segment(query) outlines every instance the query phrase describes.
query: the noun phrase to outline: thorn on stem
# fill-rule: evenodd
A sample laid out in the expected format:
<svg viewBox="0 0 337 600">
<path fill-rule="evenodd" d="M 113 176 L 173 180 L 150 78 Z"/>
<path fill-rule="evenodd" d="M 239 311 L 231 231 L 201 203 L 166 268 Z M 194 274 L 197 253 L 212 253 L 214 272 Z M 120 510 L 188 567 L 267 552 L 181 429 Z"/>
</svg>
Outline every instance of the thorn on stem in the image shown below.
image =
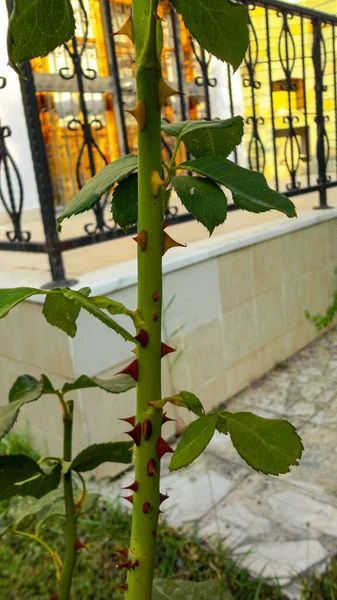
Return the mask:
<svg viewBox="0 0 337 600">
<path fill-rule="evenodd" d="M 123 497 L 121 498 L 125 500 L 126 500 L 132 504 L 133 504 L 133 495 L 129 495 L 131 496 Z"/>
<path fill-rule="evenodd" d="M 133 427 L 135 426 L 136 422 L 136 417 L 135 415 L 127 418 L 119 418 L 119 420 L 126 422 L 132 426 Z"/>
<path fill-rule="evenodd" d="M 152 433 L 152 425 L 151 421 L 147 419 L 143 423 L 143 436 L 146 441 L 149 441 L 150 438 Z"/>
<path fill-rule="evenodd" d="M 154 459 L 152 458 L 148 460 L 147 467 L 147 473 L 149 477 L 151 477 L 155 475 L 156 471 L 156 464 Z"/>
<path fill-rule="evenodd" d="M 75 546 L 75 551 L 77 552 L 82 549 L 88 547 L 82 542 L 81 538 L 77 538 L 75 541 L 74 548 Z"/>
<path fill-rule="evenodd" d="M 157 532 L 154 530 L 152 530 L 152 533 L 153 537 L 157 537 Z"/>
<path fill-rule="evenodd" d="M 173 453 L 174 451 L 165 440 L 161 437 L 159 437 L 157 441 L 156 448 L 157 455 L 159 459 L 159 460 L 167 453 Z"/>
<path fill-rule="evenodd" d="M 162 343 L 161 346 L 161 356 L 162 358 L 167 355 L 171 353 L 176 352 L 176 348 L 171 347 L 168 345 L 164 343 Z"/>
<path fill-rule="evenodd" d="M 158 99 L 159 107 L 162 108 L 166 103 L 169 97 L 175 95 L 184 95 L 184 93 L 176 90 L 171 87 L 162 79 L 161 79 L 159 83 L 158 90 Z"/>
<path fill-rule="evenodd" d="M 125 112 L 127 112 L 133 116 L 136 120 L 138 125 L 139 131 L 141 132 L 145 130 L 146 120 L 146 111 L 144 102 L 141 100 L 139 100 L 136 105 L 134 109 L 125 110 Z"/>
<path fill-rule="evenodd" d="M 176 422 L 176 420 L 168 417 L 166 414 L 166 413 L 163 414 L 162 425 L 163 425 L 168 422 Z"/>
<path fill-rule="evenodd" d="M 129 38 L 132 43 L 134 43 L 133 29 L 132 24 L 132 19 L 131 15 L 130 15 L 125 23 L 121 28 L 121 29 L 113 33 L 114 36 L 119 35 L 125 35 Z"/>
<path fill-rule="evenodd" d="M 169 496 L 165 494 L 160 493 L 160 504 L 161 504 L 166 500 L 170 497 Z"/>
<path fill-rule="evenodd" d="M 146 514 L 150 512 L 151 508 L 150 504 L 149 502 L 145 502 L 143 505 L 143 513 Z"/>
<path fill-rule="evenodd" d="M 158 315 L 157 313 L 153 313 L 152 318 L 155 323 L 158 319 Z"/>
<path fill-rule="evenodd" d="M 155 302 L 159 300 L 160 296 L 158 292 L 156 291 L 154 291 L 152 295 L 152 297 Z"/>
<path fill-rule="evenodd" d="M 153 197 L 157 199 L 159 191 L 160 188 L 164 183 L 157 170 L 153 170 L 151 176 L 151 188 Z"/>
<path fill-rule="evenodd" d="M 135 568 L 139 566 L 139 561 L 137 560 L 135 560 L 133 564 L 132 563 L 131 567 L 134 571 Z"/>
<path fill-rule="evenodd" d="M 186 247 L 186 244 L 183 244 L 176 241 L 164 231 L 163 240 L 163 253 L 162 251 L 163 257 L 167 251 L 172 248 L 177 247 Z"/>
<path fill-rule="evenodd" d="M 127 591 L 128 589 L 128 584 L 126 583 L 124 584 L 117 586 L 120 590 L 121 589 Z"/>
<path fill-rule="evenodd" d="M 134 237 L 133 238 L 139 246 L 142 251 L 145 251 L 147 244 L 147 234 L 145 230 L 142 230 Z"/>
<path fill-rule="evenodd" d="M 129 365 L 115 375 L 124 374 L 131 376 L 137 383 L 138 379 L 138 360 L 136 359 L 129 364 Z"/>
<path fill-rule="evenodd" d="M 147 332 L 143 329 L 141 329 L 135 338 L 140 344 L 142 348 L 145 348 L 147 346 L 149 337 Z"/>
<path fill-rule="evenodd" d="M 140 445 L 141 437 L 141 425 L 139 422 L 133 429 L 127 432 L 124 432 L 128 435 L 133 439 L 136 446 L 139 446 Z"/>
<path fill-rule="evenodd" d="M 132 566 L 132 564 L 131 560 L 128 560 L 123 563 L 118 564 L 117 567 L 118 568 L 120 569 L 125 568 L 128 570 L 130 570 Z"/>
<path fill-rule="evenodd" d="M 128 549 L 116 549 L 114 552 L 118 553 L 125 557 L 127 560 L 128 558 Z"/>
<path fill-rule="evenodd" d="M 134 481 L 133 483 L 128 486 L 123 487 L 122 490 L 130 490 L 134 492 L 137 492 L 139 488 L 139 486 L 138 481 Z"/>
</svg>

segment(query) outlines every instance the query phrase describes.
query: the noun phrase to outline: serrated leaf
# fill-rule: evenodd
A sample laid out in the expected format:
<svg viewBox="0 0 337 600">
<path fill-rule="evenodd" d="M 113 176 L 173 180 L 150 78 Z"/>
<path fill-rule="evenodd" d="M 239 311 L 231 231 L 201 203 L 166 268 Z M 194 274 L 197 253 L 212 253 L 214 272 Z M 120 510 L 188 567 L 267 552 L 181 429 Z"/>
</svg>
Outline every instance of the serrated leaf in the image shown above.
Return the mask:
<svg viewBox="0 0 337 600">
<path fill-rule="evenodd" d="M 137 157 L 134 155 L 126 155 L 107 165 L 98 173 L 77 193 L 57 220 L 59 231 L 61 228 L 61 224 L 64 219 L 91 209 L 99 202 L 103 194 L 109 191 L 113 185 L 120 182 L 131 174 L 137 167 Z"/>
<path fill-rule="evenodd" d="M 13 308 L 26 299 L 34 295 L 45 294 L 46 292 L 42 290 L 28 287 L 22 287 L 20 288 L 8 288 L 0 289 L 0 319 L 8 315 L 8 314 Z"/>
<path fill-rule="evenodd" d="M 277 475 L 287 473 L 291 465 L 298 465 L 298 461 L 302 455 L 303 447 L 301 439 L 292 424 L 284 420 L 263 418 L 248 412 L 228 413 L 224 411 L 219 418 L 226 421 L 225 427 L 229 432 L 233 445 L 241 457 L 253 468 L 266 474 Z"/>
<path fill-rule="evenodd" d="M 209 179 L 187 176 L 173 176 L 172 183 L 182 203 L 188 211 L 200 222 L 206 227 L 211 235 L 215 227 L 225 222 L 227 214 L 227 200 L 225 195 L 218 185 Z"/>
<path fill-rule="evenodd" d="M 16 70 L 23 61 L 45 56 L 52 51 L 58 46 L 69 40 L 74 34 L 75 23 L 74 16 L 70 0 L 60 0 L 49 2 L 45 0 L 15 0 L 14 8 L 9 21 L 7 44 L 9 61 Z"/>
<path fill-rule="evenodd" d="M 112 215 L 115 222 L 123 229 L 127 231 L 137 222 L 138 214 L 138 175 L 131 175 L 119 184 L 114 191 L 111 207 L 112 209 Z"/>
<path fill-rule="evenodd" d="M 79 316 L 81 308 L 78 304 L 66 297 L 63 293 L 62 288 L 54 288 L 52 292 L 47 295 L 44 303 L 43 314 L 49 324 L 62 330 L 68 335 L 73 338 L 75 337 L 77 330 L 76 322 Z M 90 288 L 82 288 L 79 292 L 87 297 L 91 292 Z"/>
<path fill-rule="evenodd" d="M 170 471 L 173 471 L 189 465 L 203 452 L 211 440 L 216 428 L 218 418 L 216 414 L 211 414 L 199 418 L 187 427 L 176 448 L 172 457 L 169 467 Z"/>
<path fill-rule="evenodd" d="M 61 476 L 61 463 L 56 464 L 48 474 L 31 458 L 22 454 L 10 455 L 0 456 L 0 477 L 1 481 L 0 496 L 0 501 L 15 496 L 33 496 L 36 498 L 40 498 L 52 490 L 58 487 Z"/>
<path fill-rule="evenodd" d="M 135 387 L 137 382 L 131 377 L 125 374 L 121 374 L 113 377 L 112 379 L 106 380 L 95 377 L 91 377 L 84 375 L 81 376 L 72 383 L 65 383 L 61 391 L 65 393 L 81 389 L 93 388 L 97 387 L 111 393 L 119 394 Z"/>
<path fill-rule="evenodd" d="M 167 402 L 168 402 L 174 405 L 189 409 L 191 411 L 198 416 L 202 417 L 205 413 L 204 409 L 200 401 L 197 396 L 190 392 L 185 391 L 181 391 L 180 393 L 163 399 L 158 401 L 150 402 L 151 405 L 157 408 L 163 408 Z"/>
<path fill-rule="evenodd" d="M 270 189 L 264 176 L 260 173 L 243 168 L 228 160 L 220 156 L 211 156 L 184 162 L 178 167 L 203 175 L 228 188 L 232 192 L 233 198 L 233 202 L 241 209 L 256 213 L 260 213 L 274 209 L 280 211 L 290 218 L 296 216 L 296 210 L 294 205 L 291 200 L 282 194 Z"/>
<path fill-rule="evenodd" d="M 212 155 L 220 155 L 226 157 L 241 143 L 243 135 L 243 118 L 239 116 L 224 120 L 206 121 L 187 121 L 183 128 L 179 123 L 169 127 L 163 126 L 163 130 L 172 135 L 179 133 L 175 137 L 184 142 L 188 152 L 197 158 Z"/>
<path fill-rule="evenodd" d="M 18 378 L 13 385 L 9 393 L 9 404 L 3 405 L 0 406 L 0 440 L 5 436 L 12 427 L 16 421 L 21 408 L 24 404 L 38 400 L 43 395 L 56 393 L 49 379 L 43 374 L 39 380 L 29 375 L 23 375 Z"/>
<path fill-rule="evenodd" d="M 80 472 L 85 472 L 94 469 L 101 464 L 105 462 L 109 462 L 127 464 L 131 464 L 133 456 L 132 451 L 132 443 L 128 442 L 115 442 L 113 443 L 104 443 L 91 445 L 77 455 L 73 461 L 70 468 L 73 470 Z"/>
<path fill-rule="evenodd" d="M 134 337 L 125 329 L 112 319 L 102 310 L 96 306 L 94 302 L 93 302 L 79 291 L 72 290 L 69 288 L 61 288 L 62 292 L 66 298 L 76 303 L 79 307 L 84 309 L 99 320 L 108 327 L 113 330 L 124 338 L 124 340 L 134 342 Z"/>
<path fill-rule="evenodd" d="M 227 585 L 224 580 L 215 580 L 199 582 L 194 582 L 183 580 L 171 579 L 155 579 L 153 585 L 152 600 L 234 600 L 228 589 Z"/>
<path fill-rule="evenodd" d="M 200 45 L 203 48 L 221 60 L 229 63 L 233 66 L 235 70 L 239 67 L 245 55 L 248 46 L 249 38 L 247 13 L 247 9 L 244 5 L 228 0 L 192 0 L 170 0 L 175 8 L 182 16 L 185 25 Z"/>
</svg>

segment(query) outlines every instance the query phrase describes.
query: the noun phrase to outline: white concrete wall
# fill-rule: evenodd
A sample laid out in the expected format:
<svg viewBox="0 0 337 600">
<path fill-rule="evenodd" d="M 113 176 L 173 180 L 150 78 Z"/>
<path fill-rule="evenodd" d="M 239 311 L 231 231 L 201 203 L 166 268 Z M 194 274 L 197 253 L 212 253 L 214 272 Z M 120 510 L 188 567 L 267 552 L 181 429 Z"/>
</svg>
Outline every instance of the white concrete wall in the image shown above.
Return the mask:
<svg viewBox="0 0 337 600">
<path fill-rule="evenodd" d="M 7 50 L 6 43 L 8 17 L 5 0 L 1 0 L 0 5 L 0 76 L 6 78 L 7 84 L 5 88 L 0 91 L 0 122 L 2 126 L 9 126 L 12 131 L 12 135 L 7 140 L 7 146 L 20 172 L 24 188 L 24 208 L 29 209 L 36 208 L 39 204 L 35 177 L 22 101 L 18 76 L 13 69 L 8 66 Z M 0 201 L 0 212 L 5 209 Z"/>
</svg>

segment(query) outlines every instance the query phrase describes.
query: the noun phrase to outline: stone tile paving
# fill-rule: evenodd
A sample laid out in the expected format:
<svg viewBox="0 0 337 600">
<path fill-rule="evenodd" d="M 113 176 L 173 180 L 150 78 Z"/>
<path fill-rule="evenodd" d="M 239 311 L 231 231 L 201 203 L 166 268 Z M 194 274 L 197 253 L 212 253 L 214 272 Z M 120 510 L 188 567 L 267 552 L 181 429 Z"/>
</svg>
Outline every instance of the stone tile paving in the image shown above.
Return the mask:
<svg viewBox="0 0 337 600">
<path fill-rule="evenodd" d="M 226 539 L 239 561 L 255 576 L 262 574 L 266 578 L 277 578 L 290 598 L 299 598 L 299 584 L 293 581 L 298 574 L 304 574 L 312 569 L 321 570 L 329 556 L 337 552 L 337 329 L 334 329 L 289 359 L 285 369 L 275 369 L 227 402 L 226 409 L 233 411 L 251 411 L 261 416 L 287 418 L 296 426 L 303 440 L 305 451 L 299 467 L 293 468 L 289 474 L 278 477 L 268 476 L 252 471 L 234 450 L 229 437 L 217 433 L 201 458 L 186 469 L 170 474 L 167 469 L 169 460 L 164 460 L 162 490 L 171 496 L 164 504 L 167 521 L 177 527 L 198 525 L 201 537 L 219 536 Z M 123 481 L 131 481 L 131 474 L 123 475 Z"/>
</svg>

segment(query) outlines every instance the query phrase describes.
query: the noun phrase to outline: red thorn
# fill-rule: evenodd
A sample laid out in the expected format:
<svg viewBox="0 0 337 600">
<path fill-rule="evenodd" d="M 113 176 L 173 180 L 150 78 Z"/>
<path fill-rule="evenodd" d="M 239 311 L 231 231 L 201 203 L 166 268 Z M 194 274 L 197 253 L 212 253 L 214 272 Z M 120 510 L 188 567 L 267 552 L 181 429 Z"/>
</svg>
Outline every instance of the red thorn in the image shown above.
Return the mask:
<svg viewBox="0 0 337 600">
<path fill-rule="evenodd" d="M 172 419 L 166 416 L 166 413 L 163 414 L 162 425 L 163 425 L 168 422 L 176 422 L 176 420 L 174 419 Z"/>
<path fill-rule="evenodd" d="M 148 461 L 147 466 L 147 473 L 149 477 L 151 477 L 155 475 L 156 471 L 156 464 L 154 459 L 152 458 Z"/>
<path fill-rule="evenodd" d="M 134 569 L 139 566 L 139 561 L 137 560 L 132 564 L 131 568 Z"/>
<path fill-rule="evenodd" d="M 121 589 L 127 591 L 128 589 L 128 584 L 126 583 L 124 584 L 117 586 L 120 590 Z"/>
<path fill-rule="evenodd" d="M 146 514 L 150 512 L 151 508 L 150 504 L 149 502 L 145 502 L 143 505 L 143 513 Z"/>
<path fill-rule="evenodd" d="M 152 425 L 151 421 L 147 419 L 143 423 L 143 436 L 146 441 L 147 441 L 150 439 L 152 432 Z"/>
<path fill-rule="evenodd" d="M 141 438 L 141 425 L 139 422 L 133 429 L 127 432 L 124 432 L 132 438 L 137 446 L 141 445 L 140 444 Z"/>
<path fill-rule="evenodd" d="M 153 537 L 157 537 L 157 532 L 154 530 L 152 530 L 152 533 Z"/>
<path fill-rule="evenodd" d="M 176 352 L 176 348 L 173 348 L 168 345 L 164 343 L 162 343 L 161 346 L 161 356 L 162 358 L 167 355 L 173 352 Z"/>
<path fill-rule="evenodd" d="M 162 228 L 164 231 L 169 224 L 168 221 L 164 221 L 162 227 Z"/>
<path fill-rule="evenodd" d="M 174 451 L 162 437 L 159 437 L 157 441 L 156 448 L 158 458 L 161 459 L 165 453 L 173 453 Z"/>
<path fill-rule="evenodd" d="M 154 301 L 158 301 L 160 297 L 159 293 L 156 291 L 154 291 L 152 295 L 152 297 Z"/>
<path fill-rule="evenodd" d="M 152 318 L 154 322 L 156 322 L 158 318 L 158 314 L 157 313 L 153 313 Z"/>
<path fill-rule="evenodd" d="M 123 563 L 118 564 L 117 567 L 118 568 L 120 569 L 125 568 L 129 570 L 132 566 L 132 564 L 131 560 L 128 560 Z"/>
<path fill-rule="evenodd" d="M 130 416 L 132 417 L 124 418 L 120 418 L 119 420 L 129 423 L 132 427 L 135 427 L 136 421 L 136 416 Z"/>
<path fill-rule="evenodd" d="M 139 487 L 138 481 L 134 481 L 131 485 L 121 488 L 124 490 L 130 490 L 136 492 L 137 492 Z"/>
<path fill-rule="evenodd" d="M 169 496 L 164 494 L 160 493 L 160 504 L 162 504 L 165 500 L 169 498 Z"/>
<path fill-rule="evenodd" d="M 75 541 L 74 547 L 76 552 L 80 550 L 81 549 L 86 548 L 86 547 L 85 543 L 84 545 L 80 538 L 77 538 Z"/>
<path fill-rule="evenodd" d="M 133 495 L 129 495 L 131 496 L 123 497 L 121 498 L 125 500 L 126 500 L 132 504 L 133 504 Z"/>
<path fill-rule="evenodd" d="M 54 593 L 50 599 L 51 600 L 58 600 L 58 594 L 56 593 Z"/>
<path fill-rule="evenodd" d="M 147 243 L 147 234 L 145 230 L 142 230 L 134 237 L 133 238 L 139 246 L 142 251 L 143 251 L 146 249 Z"/>
<path fill-rule="evenodd" d="M 128 549 L 116 549 L 114 552 L 118 553 L 122 555 L 127 559 L 128 559 Z"/>
<path fill-rule="evenodd" d="M 140 343 L 141 347 L 145 348 L 147 346 L 149 337 L 148 338 L 148 333 L 143 329 L 141 329 L 135 338 L 135 340 L 136 340 Z"/>
<path fill-rule="evenodd" d="M 137 382 L 138 380 L 138 360 L 136 359 L 129 364 L 129 365 L 115 375 L 122 374 L 126 374 L 130 376 Z"/>
</svg>

